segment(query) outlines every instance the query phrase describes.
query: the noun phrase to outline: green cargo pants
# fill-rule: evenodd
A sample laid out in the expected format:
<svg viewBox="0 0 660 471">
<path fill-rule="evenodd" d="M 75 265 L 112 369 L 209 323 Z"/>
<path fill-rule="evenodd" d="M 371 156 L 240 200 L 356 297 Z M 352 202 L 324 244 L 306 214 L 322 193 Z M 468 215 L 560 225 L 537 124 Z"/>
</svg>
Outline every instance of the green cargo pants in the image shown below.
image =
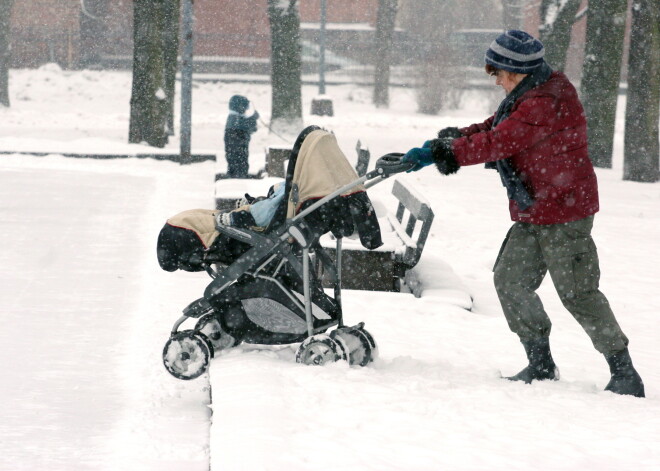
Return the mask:
<svg viewBox="0 0 660 471">
<path fill-rule="evenodd" d="M 503 244 L 494 267 L 494 284 L 510 329 L 524 342 L 550 336 L 551 323 L 536 292 L 548 271 L 563 304 L 587 333 L 596 349 L 607 356 L 625 349 L 629 342 L 617 322 L 606 298 L 599 290 L 600 269 L 596 247 L 591 236 L 594 216 L 590 216 L 579 221 L 550 225 L 539 225 L 517 222 L 512 226 Z"/>
</svg>

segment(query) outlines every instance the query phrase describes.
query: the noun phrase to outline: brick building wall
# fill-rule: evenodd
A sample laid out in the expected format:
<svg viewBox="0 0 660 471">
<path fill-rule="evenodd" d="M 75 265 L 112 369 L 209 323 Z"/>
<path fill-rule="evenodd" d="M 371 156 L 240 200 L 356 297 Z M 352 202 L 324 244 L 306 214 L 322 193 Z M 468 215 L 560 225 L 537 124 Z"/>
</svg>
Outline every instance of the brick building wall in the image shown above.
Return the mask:
<svg viewBox="0 0 660 471">
<path fill-rule="evenodd" d="M 24 0 L 14 2 L 12 13 L 11 34 L 13 64 L 25 67 L 34 67 L 47 62 L 56 62 L 67 68 L 77 63 L 78 59 L 80 0 Z"/>
<path fill-rule="evenodd" d="M 375 25 L 378 4 L 377 0 L 327 0 L 326 5 L 327 21 L 335 23 L 367 23 L 373 26 Z M 301 22 L 318 22 L 320 18 L 321 8 L 321 0 L 301 0 L 300 7 Z"/>
<path fill-rule="evenodd" d="M 85 67 L 96 62 L 100 56 L 118 56 L 129 60 L 132 55 L 132 18 L 133 0 L 28 0 L 20 0 L 14 2 L 11 31 L 13 67 L 36 67 L 48 62 L 56 62 L 66 68 Z M 195 56 L 268 58 L 270 54 L 270 34 L 267 12 L 268 0 L 195 0 Z M 334 43 L 333 52 L 362 60 L 369 54 L 378 5 L 377 0 L 327 0 L 327 20 L 335 26 L 328 33 L 328 40 Z M 586 20 L 584 18 L 574 26 L 566 70 L 572 78 L 579 79 L 582 67 Z M 316 42 L 315 25 L 319 22 L 321 0 L 299 0 L 303 39 Z M 524 27 L 532 34 L 537 34 L 538 9 L 529 9 Z M 355 29 L 335 27 L 353 23 L 372 26 L 368 28 Z M 626 46 L 623 71 L 627 59 Z M 84 13 L 80 5 L 86 6 Z"/>
<path fill-rule="evenodd" d="M 270 52 L 270 34 L 267 13 L 267 0 L 261 0 L 246 2 L 239 2 L 231 0 L 195 0 L 195 55 L 208 56 L 268 57 Z"/>
<path fill-rule="evenodd" d="M 48 62 L 56 62 L 66 68 L 83 67 L 92 63 L 100 56 L 113 56 L 130 57 L 132 53 L 132 0 L 84 0 L 85 12 L 81 11 L 81 0 L 23 0 L 15 2 L 12 14 L 12 67 L 35 67 Z M 229 56 L 267 58 L 270 54 L 270 34 L 267 12 L 267 0 L 238 1 L 234 0 L 195 0 L 195 56 Z M 375 23 L 377 0 L 332 0 L 327 2 L 328 21 L 338 23 Z M 318 22 L 320 17 L 320 0 L 300 0 L 301 22 Z"/>
</svg>

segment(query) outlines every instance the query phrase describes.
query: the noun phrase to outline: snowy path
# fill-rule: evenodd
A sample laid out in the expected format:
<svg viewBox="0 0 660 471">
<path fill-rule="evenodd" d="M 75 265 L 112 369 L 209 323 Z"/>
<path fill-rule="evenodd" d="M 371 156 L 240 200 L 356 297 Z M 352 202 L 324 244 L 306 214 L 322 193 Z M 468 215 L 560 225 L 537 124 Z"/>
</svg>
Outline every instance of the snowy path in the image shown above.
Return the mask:
<svg viewBox="0 0 660 471">
<path fill-rule="evenodd" d="M 154 206 L 168 179 L 159 178 L 157 173 L 148 170 L 134 174 L 124 168 L 134 166 L 137 162 L 109 163 L 72 161 L 59 158 L 38 159 L 5 157 L 0 164 L 3 182 L 0 186 L 0 283 L 3 293 L 0 355 L 11 364 L 4 369 L 0 399 L 0 469 L 88 470 L 119 469 L 120 462 L 127 469 L 208 469 L 208 388 L 202 383 L 181 383 L 165 374 L 158 353 L 167 338 L 169 327 L 187 301 L 166 296 L 191 284 L 171 276 L 157 287 L 152 284 L 158 269 L 154 255 L 154 233 L 165 220 Z M 208 167 L 193 178 L 207 175 Z M 158 201 L 158 206 L 166 206 L 167 199 Z M 26 462 L 26 452 L 33 458 Z"/>
</svg>

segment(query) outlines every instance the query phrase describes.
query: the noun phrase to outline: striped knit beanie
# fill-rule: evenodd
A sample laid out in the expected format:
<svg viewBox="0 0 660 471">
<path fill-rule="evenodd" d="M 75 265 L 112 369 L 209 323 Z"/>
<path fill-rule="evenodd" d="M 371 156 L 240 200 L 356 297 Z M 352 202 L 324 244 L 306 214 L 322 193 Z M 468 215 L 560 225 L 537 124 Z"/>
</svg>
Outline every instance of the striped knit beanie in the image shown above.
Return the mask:
<svg viewBox="0 0 660 471">
<path fill-rule="evenodd" d="M 543 63 L 544 51 L 544 47 L 542 43 L 524 31 L 516 30 L 508 30 L 497 37 L 491 44 L 485 55 L 486 68 L 489 73 L 491 68 L 504 70 L 522 74 L 528 74 Z"/>
</svg>

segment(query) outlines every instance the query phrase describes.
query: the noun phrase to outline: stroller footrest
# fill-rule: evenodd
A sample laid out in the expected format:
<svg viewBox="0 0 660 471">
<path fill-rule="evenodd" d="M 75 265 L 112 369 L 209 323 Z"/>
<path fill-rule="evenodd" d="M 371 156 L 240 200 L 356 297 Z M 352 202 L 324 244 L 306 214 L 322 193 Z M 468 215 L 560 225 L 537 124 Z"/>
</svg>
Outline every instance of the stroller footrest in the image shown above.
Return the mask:
<svg viewBox="0 0 660 471">
<path fill-rule="evenodd" d="M 199 298 L 191 303 L 185 308 L 183 310 L 183 314 L 187 317 L 198 318 L 205 314 L 209 313 L 213 311 L 213 309 L 209 302 L 204 298 Z"/>
</svg>

